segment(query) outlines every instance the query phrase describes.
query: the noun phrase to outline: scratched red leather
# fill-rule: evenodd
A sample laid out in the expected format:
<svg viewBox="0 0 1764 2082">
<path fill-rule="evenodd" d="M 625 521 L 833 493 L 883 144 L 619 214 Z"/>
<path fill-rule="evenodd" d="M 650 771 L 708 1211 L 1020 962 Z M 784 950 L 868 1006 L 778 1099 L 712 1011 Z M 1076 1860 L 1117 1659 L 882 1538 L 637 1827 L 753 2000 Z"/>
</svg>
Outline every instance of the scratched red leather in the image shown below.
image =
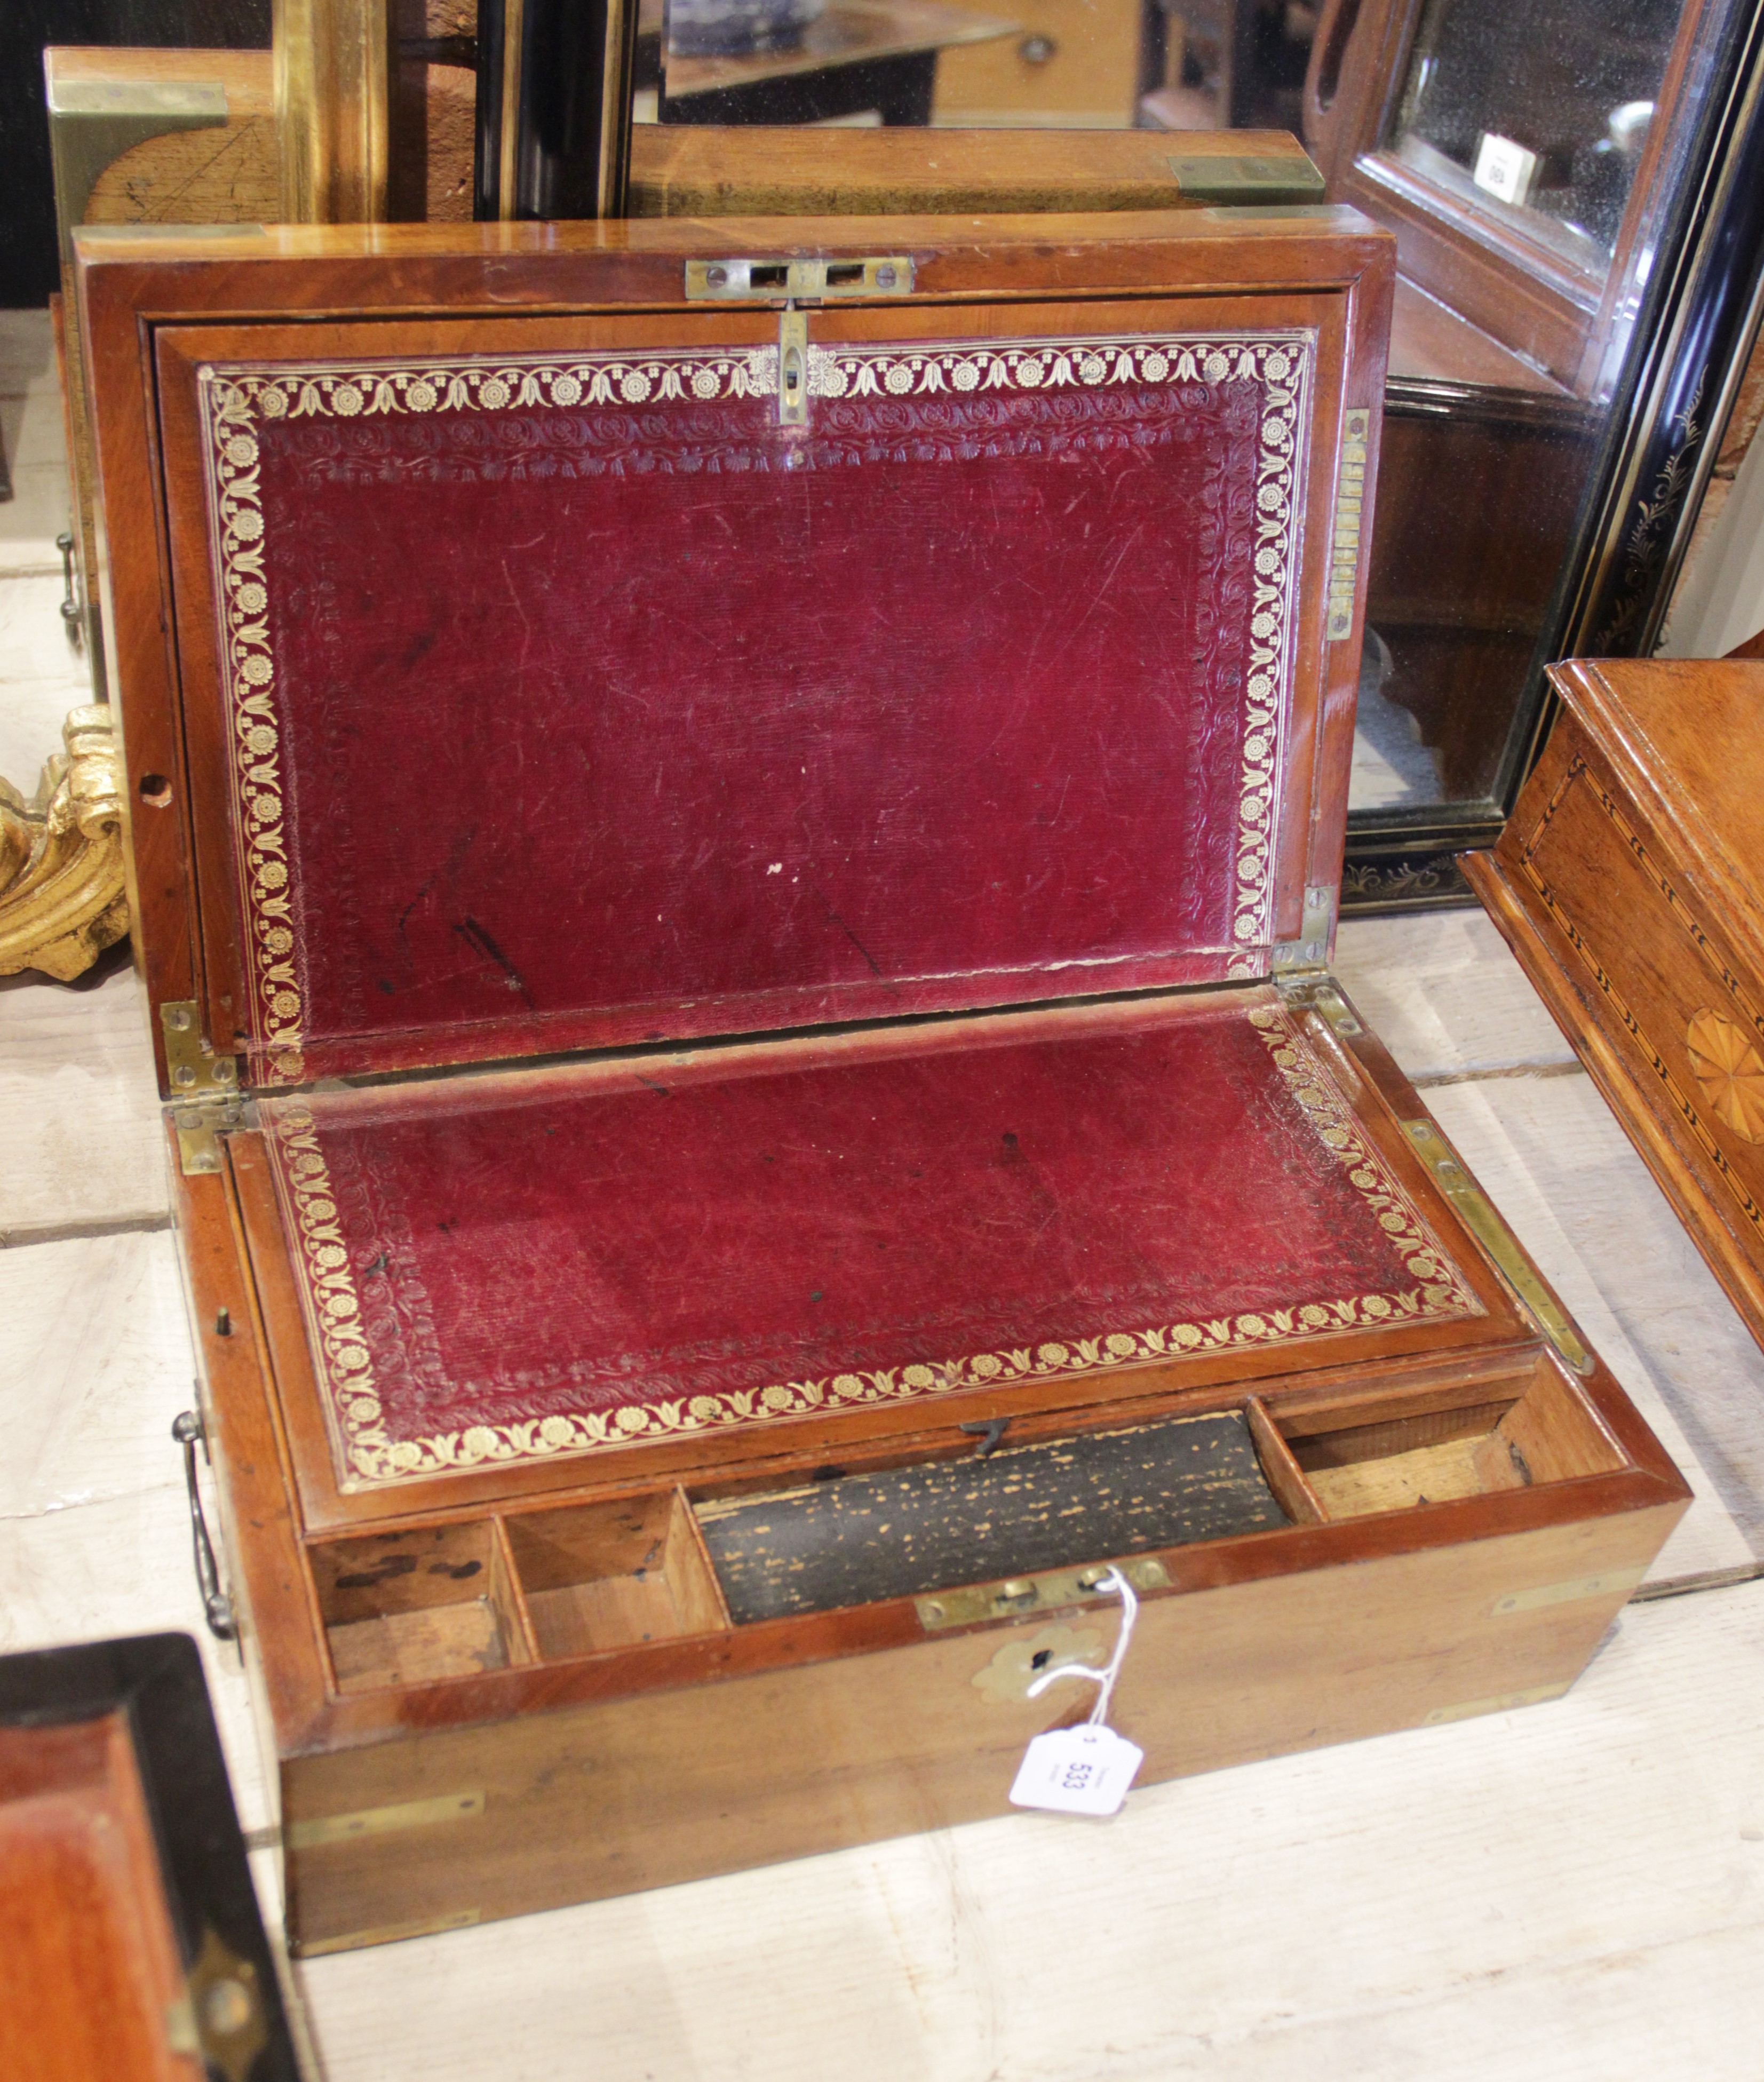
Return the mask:
<svg viewBox="0 0 1764 2082">
<path fill-rule="evenodd" d="M 416 1035 L 478 1034 L 465 1052 L 502 1053 L 1031 999 L 1073 990 L 1220 979 L 1229 958 L 1255 512 L 1257 385 L 1229 382 L 958 399 L 817 401 L 810 432 L 785 441 L 769 398 L 651 411 L 287 419 L 257 428 L 307 1075 L 394 1065 Z"/>
<path fill-rule="evenodd" d="M 280 1161 L 335 1215 L 356 1296 L 385 1438 L 406 1441 L 573 1414 L 617 1411 L 808 1383 L 831 1405 L 832 1380 L 894 1368 L 891 1395 L 952 1385 L 937 1369 L 994 1353 L 1034 1355 L 1120 1334 L 1211 1324 L 1231 1338 L 1323 1337 L 1369 1322 L 1476 1310 L 1475 1300 L 1404 1230 L 1375 1159 L 1357 1156 L 1340 1101 L 1265 988 L 1141 1008 L 1126 1029 L 953 1049 L 933 1026 L 841 1064 L 730 1076 L 714 1050 L 675 1070 L 657 1058 L 608 1091 L 566 1068 L 313 1098 L 318 1165 L 284 1138 Z M 307 1120 L 308 1102 L 290 1098 L 266 1108 L 273 1130 Z M 1293 1310 L 1367 1300 L 1365 1309 L 1299 1319 Z M 990 1360 L 954 1384 L 984 1385 Z"/>
</svg>

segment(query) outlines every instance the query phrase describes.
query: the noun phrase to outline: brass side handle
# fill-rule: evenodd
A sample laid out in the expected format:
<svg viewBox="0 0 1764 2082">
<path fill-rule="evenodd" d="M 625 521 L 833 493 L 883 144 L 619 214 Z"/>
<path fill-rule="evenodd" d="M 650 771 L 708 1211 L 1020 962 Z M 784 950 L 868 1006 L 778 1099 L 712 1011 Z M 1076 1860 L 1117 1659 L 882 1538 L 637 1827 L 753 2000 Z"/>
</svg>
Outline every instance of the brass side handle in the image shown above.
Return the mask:
<svg viewBox="0 0 1764 2082">
<path fill-rule="evenodd" d="M 207 1625 L 217 1640 L 235 1641 L 238 1630 L 232 1601 L 221 1588 L 214 1549 L 209 1536 L 198 1486 L 196 1452 L 199 1443 L 206 1449 L 205 1428 L 197 1411 L 186 1409 L 174 1420 L 171 1436 L 183 1447 L 192 1540 L 194 1566 Z"/>
<path fill-rule="evenodd" d="M 64 596 L 59 609 L 69 643 L 76 651 L 82 647 L 82 617 L 74 560 L 75 538 L 71 531 L 65 531 L 55 538 L 55 546 L 63 559 Z"/>
</svg>

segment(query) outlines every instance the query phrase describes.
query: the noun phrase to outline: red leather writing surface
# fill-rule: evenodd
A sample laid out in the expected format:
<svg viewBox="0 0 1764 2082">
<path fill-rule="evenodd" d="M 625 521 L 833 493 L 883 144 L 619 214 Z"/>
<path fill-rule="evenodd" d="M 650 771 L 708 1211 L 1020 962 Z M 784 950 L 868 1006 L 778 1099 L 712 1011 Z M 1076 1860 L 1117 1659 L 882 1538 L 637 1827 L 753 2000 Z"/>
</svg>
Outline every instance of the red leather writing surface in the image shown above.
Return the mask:
<svg viewBox="0 0 1764 2082">
<path fill-rule="evenodd" d="M 857 1054 L 793 1069 L 710 1052 L 692 1062 L 650 1058 L 617 1077 L 568 1068 L 266 1103 L 270 1145 L 322 1388 L 346 1473 L 368 1481 L 1034 1378 L 1059 1378 L 1211 1346 L 1325 1338 L 1347 1330 L 1478 1312 L 1479 1308 L 1282 1009 L 1264 993 L 1122 1007 L 1059 1032 L 949 1043 L 936 1026 L 867 1039 Z"/>
<path fill-rule="evenodd" d="M 1290 666 L 1309 335 L 816 352 L 809 427 L 781 429 L 762 356 L 593 357 L 566 365 L 211 373 L 205 377 L 216 542 L 234 705 L 241 898 L 253 977 L 253 1078 L 288 1081 L 421 1060 L 790 1025 L 1261 972 L 1269 932 L 1269 841 Z"/>
</svg>

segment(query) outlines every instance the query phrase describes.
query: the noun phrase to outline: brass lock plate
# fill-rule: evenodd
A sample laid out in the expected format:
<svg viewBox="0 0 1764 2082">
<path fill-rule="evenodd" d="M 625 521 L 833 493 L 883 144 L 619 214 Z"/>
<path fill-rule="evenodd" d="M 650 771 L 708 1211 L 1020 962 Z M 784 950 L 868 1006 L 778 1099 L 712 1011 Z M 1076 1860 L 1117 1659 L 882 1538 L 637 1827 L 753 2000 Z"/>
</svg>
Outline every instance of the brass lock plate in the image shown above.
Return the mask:
<svg viewBox="0 0 1764 2082">
<path fill-rule="evenodd" d="M 853 297 L 906 295 L 914 287 L 914 263 L 909 256 L 896 255 L 861 258 L 768 256 L 687 259 L 684 267 L 684 295 L 691 301 L 816 301 Z"/>
<path fill-rule="evenodd" d="M 1169 1578 L 1164 1563 L 1155 1557 L 1143 1557 L 1018 1577 L 918 1597 L 914 1602 L 920 1624 L 929 1632 L 1040 1613 L 1069 1605 L 1115 1601 L 1116 1593 L 1102 1587 L 1102 1579 L 1117 1567 L 1138 1592 L 1168 1588 Z"/>
</svg>

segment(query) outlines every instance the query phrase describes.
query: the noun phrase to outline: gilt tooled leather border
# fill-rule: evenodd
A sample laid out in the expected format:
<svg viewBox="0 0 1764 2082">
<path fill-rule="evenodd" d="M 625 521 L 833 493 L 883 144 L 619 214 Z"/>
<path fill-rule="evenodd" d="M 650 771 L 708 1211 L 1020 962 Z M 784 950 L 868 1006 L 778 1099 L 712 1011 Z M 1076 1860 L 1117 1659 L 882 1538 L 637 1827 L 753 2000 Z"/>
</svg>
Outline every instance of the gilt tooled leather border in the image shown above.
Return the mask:
<svg viewBox="0 0 1764 2082">
<path fill-rule="evenodd" d="M 1415 1283 L 1400 1290 L 1341 1297 L 1304 1297 L 1285 1308 L 1150 1327 L 1120 1327 L 1090 1338 L 899 1366 L 625 1406 L 590 1414 L 566 1414 L 405 1441 L 388 1435 L 338 1200 L 312 1109 L 293 1096 L 265 1102 L 262 1110 L 276 1191 L 289 1239 L 319 1391 L 344 1488 L 352 1490 L 498 1464 L 555 1459 L 625 1444 L 812 1414 L 1032 1381 L 1082 1377 L 1147 1362 L 1251 1345 L 1265 1346 L 1446 1317 L 1484 1315 L 1485 1309 L 1379 1154 L 1362 1136 L 1344 1098 L 1290 1017 L 1278 1005 L 1256 1005 L 1245 1012 L 1318 1138 L 1335 1156 Z"/>
<path fill-rule="evenodd" d="M 263 422 L 312 417 L 473 415 L 679 405 L 684 408 L 777 394 L 777 347 L 708 353 L 670 350 L 545 357 L 202 367 L 198 374 L 223 677 L 229 710 L 234 852 L 247 944 L 249 1018 L 257 1077 L 269 1086 L 298 1084 L 306 1076 L 299 900 L 288 835 L 257 432 Z M 1295 650 L 1303 464 L 1316 335 L 1299 328 L 1255 335 L 1236 333 L 809 348 L 808 391 L 816 398 L 962 399 L 994 391 L 1038 395 L 1126 384 L 1260 383 L 1263 393 L 1257 458 L 1249 668 L 1244 693 L 1229 976 L 1248 980 L 1266 973 L 1274 893 L 1273 850 Z M 705 466 L 701 441 L 672 461 L 645 453 L 661 468 Z"/>
</svg>

